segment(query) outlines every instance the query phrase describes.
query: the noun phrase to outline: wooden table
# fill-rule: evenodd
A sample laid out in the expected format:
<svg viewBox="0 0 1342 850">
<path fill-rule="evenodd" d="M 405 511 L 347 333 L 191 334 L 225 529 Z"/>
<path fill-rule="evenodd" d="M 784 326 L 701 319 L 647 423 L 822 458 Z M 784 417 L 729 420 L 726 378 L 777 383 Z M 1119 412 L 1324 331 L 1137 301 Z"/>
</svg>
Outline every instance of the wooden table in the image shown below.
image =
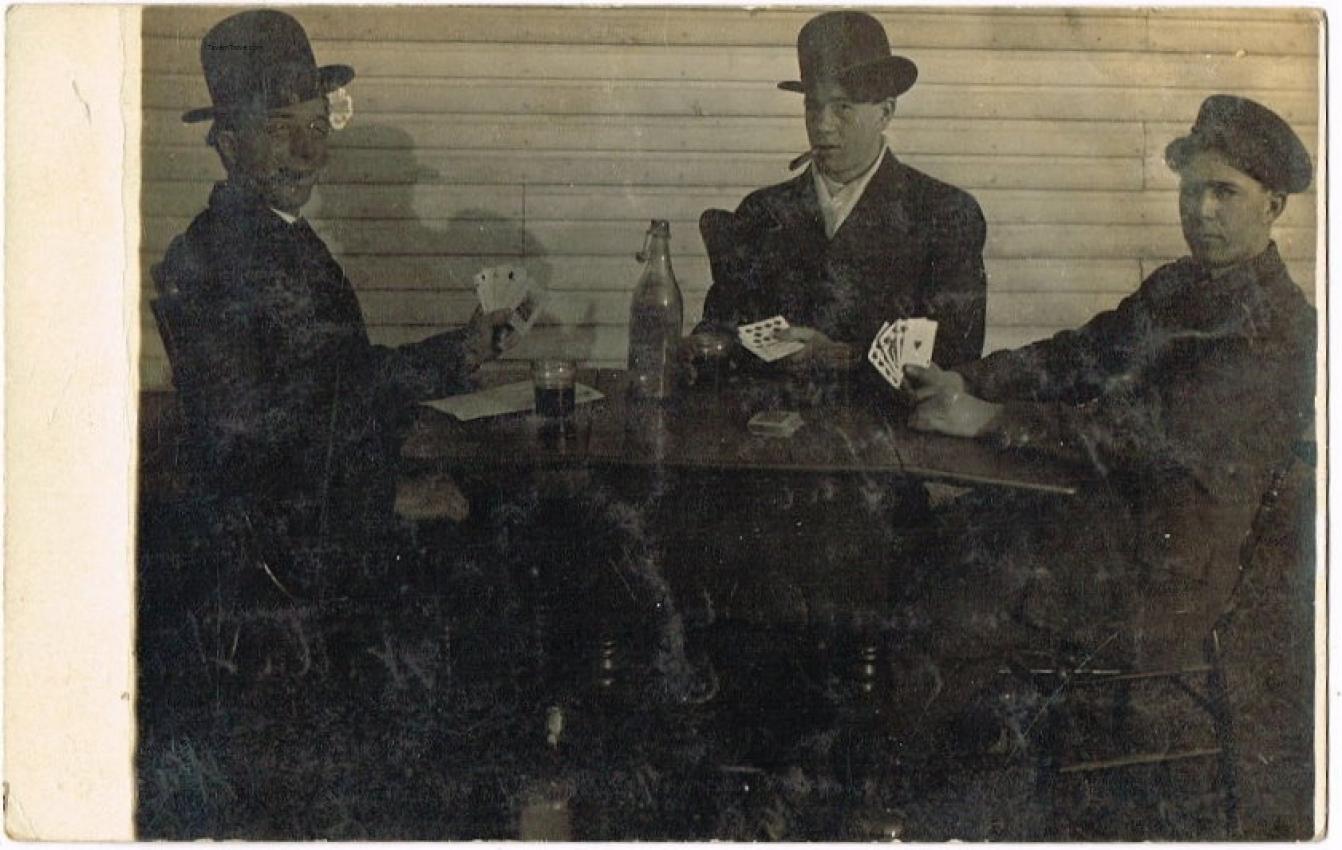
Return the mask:
<svg viewBox="0 0 1342 850">
<path fill-rule="evenodd" d="M 676 531 L 665 536 L 676 549 L 661 565 L 671 586 L 679 591 L 704 587 L 730 574 L 766 583 L 743 596 L 743 605 L 780 596 L 768 583 L 781 570 L 811 600 L 839 606 L 870 622 L 864 611 L 879 610 L 886 567 L 859 536 L 864 519 L 859 510 L 845 511 L 824 529 L 823 536 L 855 540 L 863 555 L 840 564 L 811 562 L 817 556 L 803 545 L 784 544 L 786 564 L 770 559 L 773 569 L 759 570 L 759 519 L 770 536 L 775 511 L 757 500 L 741 497 L 738 509 L 723 511 L 704 506 L 723 479 L 740 478 L 739 493 L 761 492 L 792 475 L 803 489 L 810 478 L 862 476 L 889 477 L 973 487 L 990 486 L 1067 497 L 1077 492 L 1085 473 L 1056 461 L 998 450 L 984 442 L 915 432 L 904 425 L 910 412 L 891 392 L 850 397 L 847 403 L 800 405 L 786 377 L 755 381 L 738 375 L 714 388 L 683 388 L 664 403 L 629 400 L 622 370 L 587 370 L 577 379 L 604 392 L 604 400 L 578 407 L 570 431 L 560 439 L 546 434 L 549 422 L 527 412 L 463 422 L 426 407 L 417 418 L 403 446 L 403 458 L 413 466 L 476 474 L 580 471 L 600 475 L 637 491 L 649 485 L 647 476 L 674 473 L 676 498 L 653 523 Z M 873 692 L 878 664 L 876 636 L 865 631 L 835 662 L 852 671 L 859 692 Z M 789 438 L 757 436 L 746 426 L 752 415 L 767 409 L 796 409 L 806 423 Z M 788 627 L 798 625 L 789 613 L 765 605 L 765 614 L 751 614 L 745 621 Z M 726 548 L 738 563 L 714 570 L 705 553 Z M 486 385 L 522 379 L 525 375 L 500 373 L 486 377 Z M 729 620 L 740 612 L 715 595 L 717 611 Z"/>
<path fill-rule="evenodd" d="M 984 442 L 915 432 L 904 424 L 909 411 L 890 395 L 887 399 L 815 406 L 790 405 L 785 382 L 734 379 L 716 389 L 686 388 L 664 403 L 633 401 L 626 396 L 622 370 L 590 370 L 579 373 L 579 381 L 597 387 L 607 398 L 578 408 L 570 433 L 560 438 L 546 437 L 544 420 L 533 414 L 517 414 L 463 422 L 428 408 L 422 410 L 403 445 L 402 456 L 413 464 L 452 469 L 476 469 L 515 465 L 548 466 L 607 466 L 815 473 L 880 473 L 965 486 L 991 486 L 1073 495 L 1084 476 L 1080 470 L 1050 459 L 999 451 Z M 798 410 L 806 424 L 790 438 L 757 436 L 749 432 L 746 422 L 758 411 L 776 408 Z M 489 384 L 519 379 L 524 376 L 502 372 L 486 377 Z"/>
</svg>

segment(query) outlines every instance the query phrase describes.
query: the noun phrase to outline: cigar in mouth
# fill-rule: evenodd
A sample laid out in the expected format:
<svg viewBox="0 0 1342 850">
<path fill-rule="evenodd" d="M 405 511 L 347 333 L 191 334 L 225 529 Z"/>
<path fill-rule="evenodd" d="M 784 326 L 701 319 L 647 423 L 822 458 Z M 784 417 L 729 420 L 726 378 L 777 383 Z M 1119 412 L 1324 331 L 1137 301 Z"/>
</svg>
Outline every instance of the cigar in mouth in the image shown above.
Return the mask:
<svg viewBox="0 0 1342 850">
<path fill-rule="evenodd" d="M 790 161 L 788 166 L 788 170 L 795 170 L 800 167 L 811 161 L 814 154 L 814 149 L 809 149 Z"/>
</svg>

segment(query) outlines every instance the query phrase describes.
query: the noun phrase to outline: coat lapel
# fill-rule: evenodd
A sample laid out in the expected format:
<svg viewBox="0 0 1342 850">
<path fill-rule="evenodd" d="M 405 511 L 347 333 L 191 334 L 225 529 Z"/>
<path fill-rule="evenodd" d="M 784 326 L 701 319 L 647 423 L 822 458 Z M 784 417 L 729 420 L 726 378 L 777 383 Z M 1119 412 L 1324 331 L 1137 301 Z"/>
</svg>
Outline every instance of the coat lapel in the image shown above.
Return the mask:
<svg viewBox="0 0 1342 850">
<path fill-rule="evenodd" d="M 903 168 L 891 152 L 885 151 L 882 162 L 850 214 L 836 232 L 831 244 L 836 246 L 843 244 L 865 253 L 875 246 L 905 245 L 911 235 L 911 218 L 906 207 L 907 200 L 903 176 Z M 812 190 L 812 204 L 818 207 Z"/>
<path fill-rule="evenodd" d="M 824 239 L 824 225 L 811 174 L 811 167 L 785 185 L 784 191 L 767 198 L 766 207 L 772 221 L 770 225 L 773 229 L 809 235 L 818 234 L 820 239 Z"/>
</svg>

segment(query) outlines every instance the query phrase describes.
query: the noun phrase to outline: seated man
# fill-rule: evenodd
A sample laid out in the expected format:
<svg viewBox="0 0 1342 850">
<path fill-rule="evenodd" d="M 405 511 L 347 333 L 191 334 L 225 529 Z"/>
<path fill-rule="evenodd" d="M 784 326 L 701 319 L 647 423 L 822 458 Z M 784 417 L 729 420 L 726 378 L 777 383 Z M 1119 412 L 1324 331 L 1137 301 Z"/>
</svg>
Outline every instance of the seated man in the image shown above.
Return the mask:
<svg viewBox="0 0 1342 850">
<path fill-rule="evenodd" d="M 912 640 L 899 664 L 916 666 L 919 651 L 926 653 L 926 677 L 904 670 L 902 725 L 958 708 L 958 699 L 995 670 L 1002 657 L 1034 646 L 1072 647 L 1078 661 L 1156 668 L 1175 665 L 1193 654 L 1227 607 L 1239 579 L 1239 553 L 1263 494 L 1313 418 L 1316 316 L 1280 259 L 1270 233 L 1290 194 L 1305 190 L 1311 181 L 1311 161 L 1299 138 L 1279 116 L 1253 101 L 1218 94 L 1205 100 L 1190 133 L 1167 146 L 1166 163 L 1180 175 L 1180 221 L 1191 255 L 1158 269 L 1115 309 L 1098 315 L 1080 329 L 950 370 L 908 368 L 918 405 L 910 420 L 913 428 L 996 442 L 1010 450 L 1065 455 L 1087 465 L 1094 475 L 1074 498 L 975 496 L 943 515 L 943 560 L 908 604 L 926 621 L 922 644 Z"/>
<path fill-rule="evenodd" d="M 429 569 L 441 554 L 459 559 L 461 569 L 433 572 L 433 587 L 451 586 L 466 618 L 491 619 L 489 636 L 516 625 L 498 611 L 510 609 L 509 556 L 538 551 L 568 570 L 573 553 L 590 542 L 592 555 L 575 564 L 616 563 L 631 575 L 621 586 L 636 586 L 659 662 L 672 671 L 653 685 L 675 690 L 686 678 L 674 633 L 676 613 L 641 560 L 624 554 L 636 544 L 623 531 L 629 509 L 584 494 L 537 500 L 548 527 L 566 529 L 562 515 L 594 515 L 591 533 L 576 532 L 569 546 L 530 545 L 523 534 L 509 534 L 511 553 L 495 538 L 471 558 L 437 544 L 426 559 L 406 543 L 393 512 L 400 445 L 399 427 L 415 401 L 458 392 L 469 375 L 513 339 L 506 328 L 510 310 L 474 315 L 465 328 L 394 349 L 370 344 L 354 288 L 323 242 L 299 216 L 327 159 L 327 138 L 332 129 L 327 95 L 353 78 L 353 69 L 342 65 L 318 67 L 302 25 L 284 13 L 265 10 L 236 13 L 213 27 L 202 42 L 201 58 L 213 105 L 186 113 L 184 121 L 213 120 L 209 138 L 228 174 L 213 190 L 208 208 L 172 243 L 155 276 L 176 385 L 209 508 L 206 547 L 220 530 L 261 568 L 227 576 L 229 584 L 240 584 L 243 607 L 254 600 L 346 594 L 397 592 L 422 560 Z M 407 608 L 390 607 L 401 631 L 409 627 Z M 526 514 L 526 498 L 511 514 Z M 626 593 L 623 609 L 636 608 Z"/>
<path fill-rule="evenodd" d="M 208 207 L 171 245 L 154 275 L 161 296 L 156 304 L 203 491 L 220 507 L 216 514 L 277 549 L 262 556 L 284 558 L 285 541 L 362 541 L 394 528 L 392 512 L 399 448 L 397 426 L 412 402 L 458 391 L 469 374 L 498 353 L 507 311 L 474 315 L 466 327 L 395 349 L 370 344 L 355 291 L 330 251 L 299 214 L 327 160 L 327 138 L 332 129 L 328 96 L 354 77 L 353 69 L 345 65 L 317 66 L 303 27 L 285 13 L 263 10 L 235 14 L 215 26 L 202 40 L 201 59 L 213 105 L 185 113 L 185 122 L 213 121 L 207 141 L 219 154 L 228 178 L 214 187 Z"/>
<path fill-rule="evenodd" d="M 782 314 L 792 326 L 789 335 L 808 344 L 779 365 L 804 372 L 807 363 L 845 345 L 856 356 L 861 377 L 853 382 L 856 395 L 871 396 L 887 385 L 862 359 L 884 321 L 926 316 L 939 322 L 932 359 L 947 366 L 980 357 L 984 335 L 986 280 L 982 258 L 986 227 L 978 203 L 968 194 L 901 163 L 888 148 L 884 133 L 896 111 L 896 98 L 913 86 L 918 70 L 910 59 L 893 55 L 883 26 L 868 13 L 841 11 L 821 14 L 805 23 L 796 40 L 801 80 L 781 82 L 779 88 L 803 94 L 811 166 L 795 179 L 751 193 L 715 234 L 711 210 L 702 221 L 714 276 L 698 330 L 734 334 L 737 326 Z M 878 604 L 888 559 L 899 559 L 898 531 L 923 522 L 927 492 L 920 486 L 880 478 L 831 480 L 815 476 L 734 474 L 719 481 L 703 476 L 700 491 L 686 502 L 709 516 L 738 517 L 744 553 L 759 550 L 758 560 L 776 565 L 767 570 L 734 570 L 714 596 L 723 608 L 743 610 L 749 619 L 777 622 L 815 621 L 830 606 L 846 617 L 852 597 Z M 681 557 L 691 566 L 714 554 L 689 551 Z"/>
<path fill-rule="evenodd" d="M 940 322 L 932 359 L 945 366 L 980 357 L 984 334 L 986 280 L 982 258 L 986 227 L 978 204 L 970 195 L 899 162 L 887 147 L 884 132 L 895 113 L 897 97 L 912 87 L 918 73 L 913 61 L 892 54 L 884 29 L 874 17 L 862 12 L 829 12 L 811 19 L 798 34 L 800 80 L 780 83 L 779 88 L 804 94 L 810 168 L 794 179 L 750 194 L 737 209 L 725 250 L 710 248 L 714 277 L 699 329 L 735 332 L 736 326 L 782 314 L 795 329 L 793 337 L 809 342 L 801 360 L 831 341 L 847 344 L 863 355 L 884 321 L 923 316 Z"/>
</svg>

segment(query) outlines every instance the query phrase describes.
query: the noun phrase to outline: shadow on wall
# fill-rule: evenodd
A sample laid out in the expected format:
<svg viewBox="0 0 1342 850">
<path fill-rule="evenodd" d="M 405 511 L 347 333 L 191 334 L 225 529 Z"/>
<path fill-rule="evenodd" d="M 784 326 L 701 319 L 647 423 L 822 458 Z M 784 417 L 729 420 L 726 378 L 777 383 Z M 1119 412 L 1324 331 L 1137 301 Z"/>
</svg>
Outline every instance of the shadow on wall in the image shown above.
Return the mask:
<svg viewBox="0 0 1342 850">
<path fill-rule="evenodd" d="M 357 117 L 350 127 L 333 137 L 332 166 L 313 217 L 322 221 L 333 250 L 355 282 L 375 337 L 379 327 L 422 327 L 425 335 L 464 322 L 476 305 L 473 277 L 481 268 L 507 264 L 522 264 L 530 279 L 549 289 L 553 271 L 545 245 L 528 230 L 521 216 L 520 185 L 481 186 L 469 184 L 470 175 L 445 174 L 420 161 L 412 135 L 395 125 L 357 123 Z M 595 338 L 596 306 L 578 293 L 557 291 L 551 294 L 550 305 L 526 339 L 505 356 L 509 361 L 561 355 L 579 360 L 591 360 Z"/>
</svg>

